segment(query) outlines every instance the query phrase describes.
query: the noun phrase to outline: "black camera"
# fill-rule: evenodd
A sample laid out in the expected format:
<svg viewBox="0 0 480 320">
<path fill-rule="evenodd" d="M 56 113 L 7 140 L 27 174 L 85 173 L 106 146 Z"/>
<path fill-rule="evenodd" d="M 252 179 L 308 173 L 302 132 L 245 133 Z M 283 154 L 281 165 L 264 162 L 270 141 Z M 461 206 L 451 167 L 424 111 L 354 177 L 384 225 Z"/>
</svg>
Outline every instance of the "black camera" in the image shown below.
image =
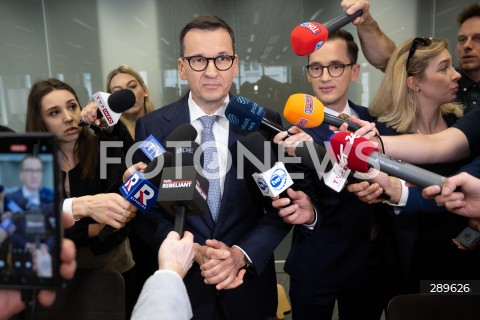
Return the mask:
<svg viewBox="0 0 480 320">
<path fill-rule="evenodd" d="M 466 227 L 456 238 L 462 245 L 469 249 L 473 249 L 479 244 L 480 238 L 480 232 L 477 231 L 469 227 Z"/>
</svg>

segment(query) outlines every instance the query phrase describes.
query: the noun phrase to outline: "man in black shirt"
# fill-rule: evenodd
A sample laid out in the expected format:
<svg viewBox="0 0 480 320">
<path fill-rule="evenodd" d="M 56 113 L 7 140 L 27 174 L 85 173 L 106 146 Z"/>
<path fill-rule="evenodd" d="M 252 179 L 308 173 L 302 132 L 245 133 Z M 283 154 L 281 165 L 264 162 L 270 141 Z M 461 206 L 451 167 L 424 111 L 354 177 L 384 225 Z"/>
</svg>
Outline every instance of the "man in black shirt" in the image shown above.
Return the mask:
<svg viewBox="0 0 480 320">
<path fill-rule="evenodd" d="M 457 16 L 457 21 L 459 24 L 459 30 L 457 36 L 457 54 L 459 66 L 455 68 L 462 76 L 458 82 L 459 88 L 457 95 L 457 102 L 462 103 L 465 107 L 465 113 L 469 112 L 473 108 L 480 104 L 480 5 L 476 3 L 463 9 Z M 352 14 L 362 9 L 364 12 L 362 16 L 354 20 L 353 24 L 357 26 L 357 30 L 363 52 L 367 60 L 375 67 L 384 72 L 389 58 L 395 49 L 395 43 L 385 35 L 369 12 L 369 3 L 363 0 L 359 1 L 343 0 L 341 4 L 347 14 Z"/>
<path fill-rule="evenodd" d="M 457 17 L 457 21 L 459 24 L 459 29 L 457 37 L 457 53 L 459 66 L 456 70 L 461 73 L 462 77 L 458 82 L 459 88 L 457 95 L 457 101 L 462 103 L 465 107 L 465 112 L 469 111 L 480 103 L 480 5 L 476 3 L 464 9 Z"/>
</svg>

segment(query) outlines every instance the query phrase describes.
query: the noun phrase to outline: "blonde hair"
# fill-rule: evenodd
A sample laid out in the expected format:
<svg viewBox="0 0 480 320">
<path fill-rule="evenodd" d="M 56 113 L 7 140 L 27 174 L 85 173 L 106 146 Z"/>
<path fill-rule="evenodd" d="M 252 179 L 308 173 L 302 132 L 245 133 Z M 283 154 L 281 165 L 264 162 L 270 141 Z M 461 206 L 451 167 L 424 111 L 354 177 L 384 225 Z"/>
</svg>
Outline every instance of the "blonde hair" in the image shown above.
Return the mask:
<svg viewBox="0 0 480 320">
<path fill-rule="evenodd" d="M 412 43 L 413 39 L 409 39 L 397 48 L 392 55 L 388 63 L 383 80 L 372 102 L 369 107 L 370 114 L 378 118 L 378 120 L 400 133 L 411 133 L 414 129 L 416 111 L 419 106 L 414 92 L 407 84 L 407 78 L 411 76 L 415 77 L 417 81 L 424 78 L 426 69 L 430 60 L 440 54 L 442 50 L 447 49 L 447 44 L 446 40 L 440 39 L 432 39 L 431 44 L 427 46 L 419 45 L 416 50 L 409 64 L 407 72 L 406 62 Z M 457 117 L 463 116 L 463 109 L 460 104 L 453 102 L 441 105 L 439 109 L 442 115 L 452 113 Z"/>
<path fill-rule="evenodd" d="M 128 74 L 134 77 L 143 88 L 147 91 L 147 87 L 143 79 L 138 72 L 129 66 L 125 65 L 121 65 L 110 72 L 107 77 L 106 88 L 106 92 L 111 93 L 110 84 L 113 78 L 114 77 L 119 74 Z M 135 121 L 131 121 L 131 120 L 122 115 L 120 120 L 125 126 L 132 139 L 134 139 L 135 131 Z M 144 113 L 146 114 L 154 110 L 154 104 L 149 95 L 144 96 Z"/>
</svg>

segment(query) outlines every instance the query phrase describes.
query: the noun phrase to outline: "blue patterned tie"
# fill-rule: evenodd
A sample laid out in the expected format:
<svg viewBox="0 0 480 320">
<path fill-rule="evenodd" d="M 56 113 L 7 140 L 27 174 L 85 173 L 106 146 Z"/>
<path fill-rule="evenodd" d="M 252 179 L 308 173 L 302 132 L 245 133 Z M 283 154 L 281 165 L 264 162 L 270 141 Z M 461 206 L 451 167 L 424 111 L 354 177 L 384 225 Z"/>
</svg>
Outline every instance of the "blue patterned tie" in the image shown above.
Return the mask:
<svg viewBox="0 0 480 320">
<path fill-rule="evenodd" d="M 207 200 L 213 220 L 216 221 L 219 213 L 221 198 L 221 191 L 219 175 L 219 168 L 217 150 L 216 146 L 214 146 L 215 142 L 215 138 L 213 134 L 212 127 L 216 120 L 216 116 L 203 116 L 199 118 L 203 126 L 203 129 L 201 133 L 201 142 L 204 152 L 204 167 L 203 171 L 209 182 L 209 187 Z"/>
</svg>

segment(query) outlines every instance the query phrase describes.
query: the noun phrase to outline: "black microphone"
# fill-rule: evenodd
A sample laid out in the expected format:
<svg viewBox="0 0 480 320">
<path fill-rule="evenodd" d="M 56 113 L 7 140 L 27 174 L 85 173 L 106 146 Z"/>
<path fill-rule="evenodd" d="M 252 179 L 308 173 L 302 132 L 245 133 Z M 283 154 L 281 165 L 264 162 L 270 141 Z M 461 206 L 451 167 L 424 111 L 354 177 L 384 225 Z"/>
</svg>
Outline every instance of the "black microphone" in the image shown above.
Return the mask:
<svg viewBox="0 0 480 320">
<path fill-rule="evenodd" d="M 329 33 L 338 30 L 348 24 L 352 22 L 358 17 L 359 17 L 363 14 L 363 10 L 359 10 L 351 15 L 344 13 L 336 17 L 327 23 L 326 22 L 325 26 Z"/>
<path fill-rule="evenodd" d="M 271 146 L 271 142 L 266 139 L 260 132 L 254 131 L 238 142 L 245 149 L 240 151 L 237 145 L 237 153 L 235 157 L 237 161 L 237 166 L 240 167 L 242 163 L 240 157 L 244 156 L 248 160 L 247 165 L 244 169 L 247 175 L 251 175 L 254 179 L 263 196 L 274 197 L 279 196 L 288 198 L 287 189 L 294 183 L 283 163 L 277 161 L 277 157 Z M 260 174 L 253 171 L 260 170 Z"/>
<path fill-rule="evenodd" d="M 161 154 L 152 160 L 147 166 L 143 174 L 137 171 L 121 186 L 120 191 L 123 196 L 130 202 L 136 206 L 141 212 L 146 212 L 158 198 L 158 189 L 161 179 L 161 174 L 166 167 L 170 167 L 174 165 L 177 152 L 175 148 L 168 148 L 166 153 Z M 164 141 L 190 141 L 195 140 L 197 133 L 196 129 L 189 123 L 178 126 L 167 137 Z M 102 241 L 115 229 L 107 224 L 98 235 L 101 241 Z M 123 95 L 129 95 L 125 93 L 115 96 L 112 101 L 116 106 L 120 105 L 125 106 Z M 163 168 L 155 175 L 149 178 L 149 175 L 157 166 L 159 162 L 163 164 Z M 131 90 L 127 89 L 123 89 L 115 92 L 115 93 L 126 90 L 133 94 Z M 113 93 L 110 97 L 114 95 Z"/>
<path fill-rule="evenodd" d="M 179 126 L 168 135 L 165 139 L 164 144 L 167 150 L 173 153 L 175 157 L 171 167 L 164 169 L 159 187 L 159 193 L 157 201 L 167 212 L 175 217 L 174 230 L 179 233 L 180 237 L 183 237 L 186 215 L 200 215 L 206 212 L 211 213 L 206 200 L 209 186 L 208 180 L 199 173 L 203 164 L 203 153 L 199 145 L 194 141 L 199 133 L 190 123 L 186 123 Z M 195 164 L 195 154 L 200 151 L 200 162 Z"/>
<path fill-rule="evenodd" d="M 168 142 L 179 141 L 193 141 L 197 138 L 198 133 L 194 126 L 189 123 L 185 123 L 181 125 L 180 125 L 171 132 L 164 140 L 164 144 L 165 146 Z"/>
<path fill-rule="evenodd" d="M 326 149 L 322 146 L 316 143 L 308 141 L 304 141 L 296 146 L 295 151 L 295 156 L 300 158 L 301 163 L 311 170 L 316 170 L 321 173 L 332 170 L 332 162 L 329 157 L 326 157 L 327 153 Z M 318 176 L 321 177 L 321 175 Z"/>
<path fill-rule="evenodd" d="M 331 115 L 327 113 L 324 114 L 324 119 L 323 123 L 339 128 L 343 123 L 347 123 L 348 125 L 348 131 L 353 132 L 357 131 L 361 127 L 359 125 L 351 121 L 342 119 L 342 118 Z"/>
<path fill-rule="evenodd" d="M 205 213 L 211 214 L 207 202 L 209 183 L 207 179 L 199 173 L 201 167 L 195 165 L 194 161 L 196 152 L 202 152 L 198 143 L 191 141 L 191 147 L 183 146 L 175 148 L 176 158 L 175 156 L 174 166 L 170 167 L 164 169 L 159 187 L 159 191 L 157 201 L 167 212 L 175 217 L 174 229 L 183 238 L 186 215 L 201 215 Z"/>
<path fill-rule="evenodd" d="M 129 109 L 134 105 L 136 101 L 135 94 L 129 89 L 121 89 L 116 91 L 111 94 L 103 92 L 98 92 L 93 95 L 93 100 L 97 103 L 98 107 L 97 112 L 97 118 L 99 119 L 103 117 L 105 120 L 107 126 L 112 126 L 116 124 L 120 119 L 121 113 Z M 88 124 L 81 119 L 78 125 L 81 126 L 87 126 Z"/>
<path fill-rule="evenodd" d="M 265 117 L 265 108 L 246 98 L 238 96 L 230 100 L 225 110 L 225 116 L 232 124 L 242 129 L 250 132 L 261 128 L 275 134 L 288 130 Z M 287 135 L 291 137 L 291 134 Z"/>
</svg>

